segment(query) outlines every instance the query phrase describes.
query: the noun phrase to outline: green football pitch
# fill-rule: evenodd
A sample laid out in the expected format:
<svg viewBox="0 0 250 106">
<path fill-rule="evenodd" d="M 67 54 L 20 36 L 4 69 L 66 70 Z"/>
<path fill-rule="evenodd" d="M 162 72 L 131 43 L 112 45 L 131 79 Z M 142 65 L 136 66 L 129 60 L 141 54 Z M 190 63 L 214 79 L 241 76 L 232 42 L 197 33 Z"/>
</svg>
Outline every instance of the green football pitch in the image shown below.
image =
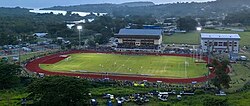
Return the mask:
<svg viewBox="0 0 250 106">
<path fill-rule="evenodd" d="M 109 73 L 126 74 L 147 75 L 155 77 L 159 77 L 190 78 L 196 77 L 203 76 L 207 73 L 206 64 L 200 63 L 194 63 L 195 59 L 194 59 L 190 57 L 168 56 L 162 56 L 140 55 L 129 55 L 111 54 L 89 53 L 83 53 L 79 54 L 72 54 L 67 58 L 54 64 L 40 64 L 40 67 L 43 69 L 56 72 L 91 72 L 104 73 L 108 72 Z"/>
</svg>

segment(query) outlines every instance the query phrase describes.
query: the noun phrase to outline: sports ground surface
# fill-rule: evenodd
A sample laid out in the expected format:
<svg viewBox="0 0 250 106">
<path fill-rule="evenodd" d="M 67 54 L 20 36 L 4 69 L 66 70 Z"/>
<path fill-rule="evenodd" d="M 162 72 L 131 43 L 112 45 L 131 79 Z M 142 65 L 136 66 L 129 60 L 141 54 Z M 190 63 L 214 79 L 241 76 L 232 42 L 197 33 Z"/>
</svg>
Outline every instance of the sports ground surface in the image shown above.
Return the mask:
<svg viewBox="0 0 250 106">
<path fill-rule="evenodd" d="M 136 74 L 136 75 L 140 74 L 152 76 L 156 77 L 160 77 L 183 78 L 191 78 L 203 76 L 207 73 L 206 64 L 200 63 L 194 63 L 195 59 L 191 58 L 192 57 L 168 56 L 162 56 L 140 55 L 128 55 L 112 54 L 90 53 L 80 53 L 76 54 L 72 54 L 67 58 L 56 63 L 52 64 L 41 64 L 39 65 L 42 69 L 51 71 L 56 72 L 75 72 L 80 70 L 82 72 L 97 72 L 104 73 L 109 72 L 107 73 L 128 74 Z"/>
</svg>

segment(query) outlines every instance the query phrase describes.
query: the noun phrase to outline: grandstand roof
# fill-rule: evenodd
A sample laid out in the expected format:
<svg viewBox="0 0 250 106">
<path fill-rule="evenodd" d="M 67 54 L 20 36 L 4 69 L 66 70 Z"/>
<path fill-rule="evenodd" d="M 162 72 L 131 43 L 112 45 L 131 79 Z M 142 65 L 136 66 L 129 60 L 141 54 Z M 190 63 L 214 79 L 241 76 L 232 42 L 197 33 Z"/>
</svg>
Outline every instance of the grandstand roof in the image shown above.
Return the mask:
<svg viewBox="0 0 250 106">
<path fill-rule="evenodd" d="M 146 35 L 151 36 L 161 36 L 162 34 L 162 30 L 158 29 L 120 29 L 119 33 L 115 35 L 124 35 L 124 36 L 129 35 L 133 35 L 133 36 L 135 35 L 138 36 L 136 35 L 141 36 L 146 36 L 144 35 L 148 36 Z"/>
<path fill-rule="evenodd" d="M 204 39 L 240 39 L 240 38 L 239 34 L 228 34 L 214 33 L 201 33 L 201 38 Z"/>
</svg>

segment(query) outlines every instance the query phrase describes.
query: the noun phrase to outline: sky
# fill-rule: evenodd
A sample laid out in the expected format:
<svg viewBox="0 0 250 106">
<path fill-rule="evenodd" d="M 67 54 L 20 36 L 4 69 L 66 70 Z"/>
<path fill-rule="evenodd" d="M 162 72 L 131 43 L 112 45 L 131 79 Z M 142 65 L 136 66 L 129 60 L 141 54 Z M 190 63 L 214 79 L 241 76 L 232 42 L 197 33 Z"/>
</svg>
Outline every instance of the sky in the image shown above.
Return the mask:
<svg viewBox="0 0 250 106">
<path fill-rule="evenodd" d="M 145 1 L 143 0 L 0 0 L 0 7 L 16 7 L 16 6 L 28 8 L 40 8 L 56 6 L 66 6 L 73 5 L 86 4 L 90 4 L 107 3 L 113 3 L 117 4 L 126 2 L 141 1 Z M 177 2 L 191 2 L 193 1 L 198 2 L 215 1 L 213 0 L 144 0 L 147 1 L 151 1 L 157 4 L 161 4 Z"/>
</svg>

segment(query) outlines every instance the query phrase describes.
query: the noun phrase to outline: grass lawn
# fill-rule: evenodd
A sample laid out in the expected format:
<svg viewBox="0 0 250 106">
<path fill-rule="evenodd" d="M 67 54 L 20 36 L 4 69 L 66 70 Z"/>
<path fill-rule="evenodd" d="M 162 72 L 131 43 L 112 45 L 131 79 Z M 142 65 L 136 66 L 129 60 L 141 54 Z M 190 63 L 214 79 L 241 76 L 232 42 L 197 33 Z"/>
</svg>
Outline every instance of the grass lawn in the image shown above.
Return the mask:
<svg viewBox="0 0 250 106">
<path fill-rule="evenodd" d="M 159 77 L 163 76 L 164 77 L 178 77 L 176 78 L 196 77 L 203 76 L 207 71 L 205 64 L 198 63 L 198 64 L 194 63 L 194 59 L 192 58 L 187 57 L 167 56 L 151 56 L 145 55 L 141 56 L 135 55 L 127 55 L 109 54 L 87 53 L 83 53 L 81 54 L 71 54 L 70 58 L 69 59 L 65 59 L 57 63 L 53 64 L 40 64 L 41 68 L 46 70 L 55 71 L 59 72 L 60 71 L 68 72 L 74 70 L 82 70 L 90 72 L 106 72 L 113 73 L 136 74 L 143 74 L 155 76 Z M 185 69 L 185 63 L 186 65 L 186 72 Z"/>
<path fill-rule="evenodd" d="M 45 52 L 32 52 L 30 53 L 21 55 L 21 61 L 26 61 L 24 60 L 29 59 L 35 56 L 38 56 L 42 54 L 45 54 Z"/>
<path fill-rule="evenodd" d="M 21 105 L 21 103 L 20 103 L 22 98 L 24 98 L 28 96 L 28 93 L 23 92 L 26 90 L 22 89 L 17 89 L 19 90 L 0 90 L 0 106 L 14 106 Z"/>
<path fill-rule="evenodd" d="M 199 44 L 199 35 L 200 33 L 196 31 L 192 31 L 194 32 L 182 33 L 176 33 L 170 36 L 163 36 L 163 43 L 168 44 L 174 44 L 172 43 L 177 44 Z"/>
<path fill-rule="evenodd" d="M 246 84 L 249 80 L 250 82 L 250 71 L 248 67 L 247 66 L 250 66 L 250 61 L 245 61 L 243 62 L 239 62 L 236 64 L 231 64 L 233 68 L 234 71 L 231 73 L 229 73 L 230 76 L 232 81 L 231 82 L 230 87 L 231 85 L 231 88 L 225 91 L 229 92 L 233 92 L 243 87 L 245 83 Z M 249 60 L 250 56 L 250 53 L 246 52 L 245 53 L 241 53 L 241 55 L 244 55 L 248 57 Z M 246 67 L 245 65 L 243 64 L 246 64 Z"/>
<path fill-rule="evenodd" d="M 184 33 L 176 33 L 170 36 L 164 36 L 163 38 L 163 42 L 169 44 L 175 43 L 176 44 L 199 44 L 200 42 L 199 37 L 201 32 L 206 33 L 235 33 L 239 34 L 241 38 L 240 45 L 241 46 L 246 45 L 250 46 L 249 39 L 250 41 L 250 32 L 235 32 L 223 30 L 211 30 L 205 29 L 200 32 L 196 31 L 186 33 L 182 34 Z"/>
<path fill-rule="evenodd" d="M 26 61 L 24 60 L 29 59 L 35 56 L 38 56 L 42 54 L 45 54 L 45 52 L 32 52 L 25 54 L 21 54 L 21 61 Z M 12 62 L 12 57 L 14 56 L 7 56 L 10 62 L 11 60 Z M 14 55 L 17 56 L 18 56 L 18 54 Z"/>
<path fill-rule="evenodd" d="M 250 70 L 246 67 L 241 64 L 232 64 L 234 70 L 235 71 L 229 74 L 231 78 L 231 81 L 232 79 L 230 86 L 232 87 L 229 89 L 225 91 L 229 92 L 233 92 L 243 87 L 245 83 L 250 80 Z"/>
</svg>

